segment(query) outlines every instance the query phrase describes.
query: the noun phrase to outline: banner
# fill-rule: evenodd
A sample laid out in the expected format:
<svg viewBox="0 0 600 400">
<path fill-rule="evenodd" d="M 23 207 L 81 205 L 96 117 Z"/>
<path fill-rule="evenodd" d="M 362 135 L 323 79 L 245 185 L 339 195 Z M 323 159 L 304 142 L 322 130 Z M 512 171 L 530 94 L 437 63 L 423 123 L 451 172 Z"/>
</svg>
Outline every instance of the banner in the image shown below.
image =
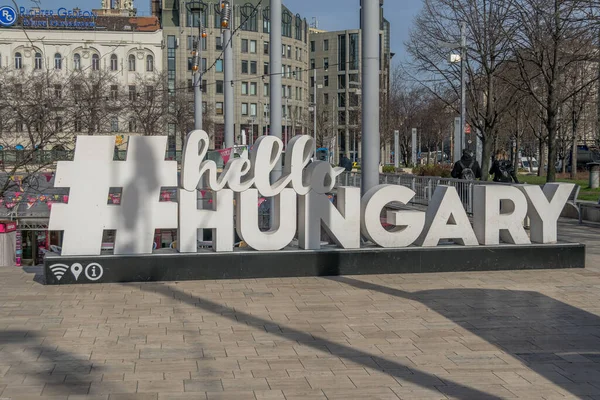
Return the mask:
<svg viewBox="0 0 600 400">
<path fill-rule="evenodd" d="M 233 148 L 227 148 L 229 149 L 218 150 L 218 151 L 222 158 L 225 164 L 227 164 L 228 163 L 230 159 L 232 154 Z"/>
</svg>

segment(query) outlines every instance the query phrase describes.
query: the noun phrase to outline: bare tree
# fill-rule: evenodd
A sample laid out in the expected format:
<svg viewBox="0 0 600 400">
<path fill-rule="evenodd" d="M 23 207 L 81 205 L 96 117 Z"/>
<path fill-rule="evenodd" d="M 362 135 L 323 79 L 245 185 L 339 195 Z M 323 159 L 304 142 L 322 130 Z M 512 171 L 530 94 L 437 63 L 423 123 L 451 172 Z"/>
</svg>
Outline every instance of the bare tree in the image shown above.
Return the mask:
<svg viewBox="0 0 600 400">
<path fill-rule="evenodd" d="M 169 100 L 169 104 L 167 108 L 166 121 L 175 125 L 175 134 L 179 137 L 182 144 L 185 143 L 186 137 L 189 132 L 193 130 L 194 126 L 194 102 L 193 87 L 190 82 L 180 81 L 177 85 L 178 90 L 175 95 L 170 95 Z M 214 135 L 214 109 L 205 102 L 203 105 L 203 128 L 210 136 Z"/>
<path fill-rule="evenodd" d="M 67 80 L 73 102 L 72 107 L 72 112 L 77 116 L 77 125 L 74 130 L 77 133 L 85 133 L 92 135 L 109 131 L 109 123 L 114 111 L 122 109 L 120 104 L 116 104 L 123 89 L 118 84 L 113 72 L 101 69 L 99 70 L 75 71 Z M 107 112 L 110 108 L 113 112 Z"/>
<path fill-rule="evenodd" d="M 126 107 L 130 113 L 130 120 L 134 121 L 139 132 L 148 136 L 165 134 L 165 125 L 167 118 L 167 87 L 166 74 L 154 74 L 148 77 L 137 75 L 135 85 L 130 85 L 127 91 L 125 101 Z"/>
<path fill-rule="evenodd" d="M 55 159 L 65 155 L 64 150 L 72 144 L 72 136 L 68 132 L 72 127 L 74 115 L 70 110 L 72 105 L 65 88 L 65 79 L 59 75 L 47 70 L 37 70 L 29 73 L 4 69 L 0 73 L 0 86 L 4 94 L 0 97 L 0 114 L 1 128 L 0 143 L 4 150 L 12 149 L 4 153 L 0 169 L 3 173 L 0 182 L 0 197 L 3 197 L 5 192 L 12 190 L 20 184 L 8 178 L 18 174 L 25 180 L 37 173 L 46 169 L 52 165 Z M 48 157 L 45 151 L 55 148 L 54 157 Z"/>
<path fill-rule="evenodd" d="M 507 24 L 515 0 L 425 0 L 423 9 L 416 19 L 407 48 L 414 60 L 413 67 L 420 76 L 418 80 L 435 94 L 432 84 L 440 84 L 452 88 L 456 96 L 445 97 L 445 101 L 460 98 L 460 65 L 447 62 L 451 51 L 444 43 L 452 42 L 460 43 L 460 23 L 466 24 L 467 42 L 465 66 L 468 81 L 467 90 L 467 98 L 469 102 L 467 121 L 476 129 L 483 144 L 483 153 L 482 168 L 487 170 L 493 145 L 493 138 L 497 135 L 499 117 L 507 110 L 496 100 L 501 96 L 510 96 L 512 93 L 499 93 L 498 75 L 504 62 L 510 57 L 512 30 Z M 453 101 L 449 104 L 458 112 L 458 101 Z"/>
<path fill-rule="evenodd" d="M 557 142 L 561 107 L 579 93 L 588 89 L 597 79 L 597 74 L 587 74 L 581 79 L 569 82 L 569 73 L 581 63 L 588 64 L 593 58 L 595 36 L 589 22 L 585 17 L 589 4 L 587 0 L 522 0 L 515 4 L 512 23 L 515 34 L 512 42 L 513 52 L 521 77 L 520 87 L 537 103 L 543 112 L 542 116 L 548 138 L 547 142 L 548 152 L 547 181 L 555 181 L 557 153 Z"/>
</svg>

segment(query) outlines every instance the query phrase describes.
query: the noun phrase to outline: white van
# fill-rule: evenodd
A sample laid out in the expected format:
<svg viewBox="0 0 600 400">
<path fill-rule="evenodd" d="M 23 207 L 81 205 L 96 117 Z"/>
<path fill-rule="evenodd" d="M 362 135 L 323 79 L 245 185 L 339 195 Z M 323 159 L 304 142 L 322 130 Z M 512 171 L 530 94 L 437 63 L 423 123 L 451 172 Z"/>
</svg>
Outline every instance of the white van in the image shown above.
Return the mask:
<svg viewBox="0 0 600 400">
<path fill-rule="evenodd" d="M 536 159 L 534 158 L 521 157 L 520 163 L 519 167 L 525 169 L 526 169 L 533 173 L 537 172 L 539 168 L 539 165 Z"/>
</svg>

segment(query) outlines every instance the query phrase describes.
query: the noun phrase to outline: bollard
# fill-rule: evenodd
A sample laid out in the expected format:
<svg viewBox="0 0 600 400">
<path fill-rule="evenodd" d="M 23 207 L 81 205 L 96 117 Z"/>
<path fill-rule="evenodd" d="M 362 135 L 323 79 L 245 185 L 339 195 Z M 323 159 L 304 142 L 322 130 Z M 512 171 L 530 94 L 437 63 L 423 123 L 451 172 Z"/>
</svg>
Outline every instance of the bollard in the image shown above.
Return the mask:
<svg viewBox="0 0 600 400">
<path fill-rule="evenodd" d="M 592 189 L 596 189 L 600 187 L 600 163 L 596 162 L 592 163 L 588 163 L 587 165 L 589 170 L 589 187 Z"/>
</svg>

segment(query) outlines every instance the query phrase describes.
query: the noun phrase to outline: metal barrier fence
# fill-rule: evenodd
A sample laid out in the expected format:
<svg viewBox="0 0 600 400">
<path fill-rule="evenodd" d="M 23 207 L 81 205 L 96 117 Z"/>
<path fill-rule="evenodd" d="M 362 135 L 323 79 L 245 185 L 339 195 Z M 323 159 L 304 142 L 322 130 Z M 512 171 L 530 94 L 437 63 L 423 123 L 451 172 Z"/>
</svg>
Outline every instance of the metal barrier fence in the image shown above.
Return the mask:
<svg viewBox="0 0 600 400">
<path fill-rule="evenodd" d="M 509 185 L 507 184 L 488 181 L 470 181 L 450 178 L 417 176 L 406 174 L 380 174 L 380 184 L 400 185 L 409 188 L 415 192 L 416 194 L 411 203 L 427 206 L 432 198 L 435 191 L 439 185 L 443 185 L 455 187 L 468 214 L 472 214 L 473 210 L 473 199 L 474 187 L 480 185 L 498 184 Z M 337 178 L 336 186 L 342 186 L 361 187 L 361 174 L 353 172 L 345 172 Z"/>
</svg>

